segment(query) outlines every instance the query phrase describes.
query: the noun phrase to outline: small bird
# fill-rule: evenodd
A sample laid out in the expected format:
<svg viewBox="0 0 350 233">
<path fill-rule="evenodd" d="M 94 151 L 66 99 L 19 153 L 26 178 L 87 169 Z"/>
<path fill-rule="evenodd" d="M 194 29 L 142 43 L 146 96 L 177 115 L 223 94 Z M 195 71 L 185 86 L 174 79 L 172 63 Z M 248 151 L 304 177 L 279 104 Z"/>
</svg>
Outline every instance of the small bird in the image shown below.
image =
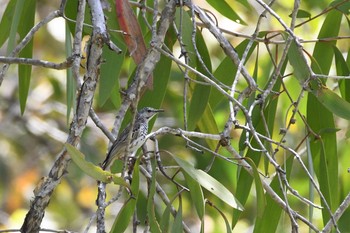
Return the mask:
<svg viewBox="0 0 350 233">
<path fill-rule="evenodd" d="M 156 109 L 149 107 L 145 107 L 138 112 L 136 116 L 132 131 L 131 139 L 129 145 L 128 152 L 130 155 L 137 151 L 141 146 L 145 143 L 148 132 L 148 124 L 151 119 L 158 113 L 164 111 L 161 109 Z M 131 129 L 131 123 L 129 123 L 116 139 L 110 149 L 105 160 L 104 161 L 101 166 L 103 170 L 106 170 L 112 163 L 115 159 L 119 158 L 123 158 L 126 152 L 127 142 L 128 136 Z"/>
</svg>

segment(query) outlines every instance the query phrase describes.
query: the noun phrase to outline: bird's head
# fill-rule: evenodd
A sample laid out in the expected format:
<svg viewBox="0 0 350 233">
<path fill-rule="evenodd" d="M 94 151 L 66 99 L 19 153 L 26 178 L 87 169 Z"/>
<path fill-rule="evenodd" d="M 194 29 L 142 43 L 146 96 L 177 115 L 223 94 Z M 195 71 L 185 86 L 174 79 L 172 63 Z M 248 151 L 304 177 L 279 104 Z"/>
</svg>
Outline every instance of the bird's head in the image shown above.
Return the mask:
<svg viewBox="0 0 350 233">
<path fill-rule="evenodd" d="M 147 120 L 147 121 L 154 117 L 157 113 L 161 112 L 165 112 L 164 111 L 163 109 L 155 109 L 150 107 L 146 107 L 142 109 L 138 112 L 138 118 L 142 118 Z"/>
</svg>

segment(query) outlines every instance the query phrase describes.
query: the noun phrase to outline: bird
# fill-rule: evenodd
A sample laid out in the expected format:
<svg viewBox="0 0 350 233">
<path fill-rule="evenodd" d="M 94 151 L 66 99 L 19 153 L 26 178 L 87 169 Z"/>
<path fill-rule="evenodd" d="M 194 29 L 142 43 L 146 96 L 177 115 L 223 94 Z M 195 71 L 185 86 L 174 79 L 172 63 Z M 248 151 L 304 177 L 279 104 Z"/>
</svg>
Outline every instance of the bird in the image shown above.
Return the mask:
<svg viewBox="0 0 350 233">
<path fill-rule="evenodd" d="M 131 129 L 131 123 L 128 124 L 113 143 L 104 161 L 101 166 L 103 170 L 106 170 L 112 163 L 115 159 L 119 159 L 125 156 L 127 146 L 129 146 L 128 151 L 129 156 L 134 153 L 145 143 L 148 132 L 148 123 L 157 113 L 165 111 L 162 109 L 155 109 L 150 107 L 146 107 L 137 112 L 132 130 L 132 133 L 130 142 L 128 145 L 128 136 Z"/>
</svg>

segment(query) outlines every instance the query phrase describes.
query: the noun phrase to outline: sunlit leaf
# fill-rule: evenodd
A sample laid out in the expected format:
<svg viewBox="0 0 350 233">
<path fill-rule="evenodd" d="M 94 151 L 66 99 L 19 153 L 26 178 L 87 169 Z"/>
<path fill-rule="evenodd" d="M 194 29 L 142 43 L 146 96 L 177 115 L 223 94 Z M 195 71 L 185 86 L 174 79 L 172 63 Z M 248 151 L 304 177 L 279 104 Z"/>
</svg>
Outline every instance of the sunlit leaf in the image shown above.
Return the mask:
<svg viewBox="0 0 350 233">
<path fill-rule="evenodd" d="M 117 176 L 107 171 L 105 171 L 100 167 L 93 164 L 92 163 L 85 160 L 85 156 L 79 150 L 73 146 L 67 143 L 66 142 L 65 146 L 69 154 L 76 165 L 86 174 L 95 179 L 103 182 L 108 183 L 113 181 L 116 184 L 128 187 L 130 186 L 125 182 L 123 178 Z"/>
<path fill-rule="evenodd" d="M 337 142 L 336 133 L 328 133 L 321 136 L 321 140 L 314 141 L 313 137 L 310 138 L 310 147 L 314 165 L 314 169 L 318 179 L 320 180 L 325 174 L 322 173 L 328 173 L 328 182 L 324 179 L 319 183 L 321 192 L 324 193 L 332 192 L 332 198 L 326 197 L 326 199 L 332 211 L 334 212 L 339 203 L 339 186 L 338 165 Z M 336 106 L 334 110 L 332 106 L 325 107 L 328 103 L 320 103 L 320 101 L 331 102 L 342 105 L 341 101 L 337 101 L 338 97 L 333 94 L 322 87 L 313 90 L 314 93 L 308 95 L 307 108 L 307 122 L 309 126 L 314 132 L 318 132 L 325 128 L 336 128 L 333 114 L 338 114 L 330 111 L 340 111 Z M 336 43 L 336 41 L 332 41 L 325 43 L 322 41 L 318 41 L 314 47 L 313 58 L 311 66 L 314 72 L 328 75 L 334 60 L 334 51 L 333 47 Z M 333 10 L 328 12 L 319 32 L 318 38 L 338 37 L 343 15 L 341 11 Z M 323 155 L 326 161 L 328 170 L 327 171 L 321 170 L 321 163 L 320 159 Z M 322 209 L 323 221 L 325 224 L 329 219 L 329 215 L 327 209 Z M 321 78 L 321 82 L 325 85 L 327 80 Z M 320 94 L 320 97 L 315 97 L 315 95 Z"/>
<path fill-rule="evenodd" d="M 191 177 L 195 180 L 203 187 L 215 195 L 220 199 L 230 206 L 236 209 L 242 210 L 244 209 L 242 206 L 229 190 L 218 181 L 203 171 L 198 169 L 195 169 L 191 164 L 186 161 L 179 158 L 180 157 L 173 156 L 173 157 L 181 168 Z"/>
<path fill-rule="evenodd" d="M 311 16 L 311 14 L 307 11 L 300 9 L 299 9 L 297 13 L 297 16 L 295 17 L 300 18 L 310 18 Z M 290 17 L 293 15 L 291 14 L 288 16 Z"/>
<path fill-rule="evenodd" d="M 302 54 L 302 49 L 293 41 L 290 46 L 288 53 L 288 59 L 294 70 L 293 74 L 298 80 L 301 85 L 303 85 L 308 78 L 309 80 L 310 75 L 310 71 L 307 63 Z"/>
<path fill-rule="evenodd" d="M 328 110 L 336 115 L 345 119 L 350 120 L 350 103 L 346 101 L 340 97 L 335 93 L 326 87 L 322 86 L 317 90 L 313 91 L 313 93 L 317 98 Z"/>
</svg>

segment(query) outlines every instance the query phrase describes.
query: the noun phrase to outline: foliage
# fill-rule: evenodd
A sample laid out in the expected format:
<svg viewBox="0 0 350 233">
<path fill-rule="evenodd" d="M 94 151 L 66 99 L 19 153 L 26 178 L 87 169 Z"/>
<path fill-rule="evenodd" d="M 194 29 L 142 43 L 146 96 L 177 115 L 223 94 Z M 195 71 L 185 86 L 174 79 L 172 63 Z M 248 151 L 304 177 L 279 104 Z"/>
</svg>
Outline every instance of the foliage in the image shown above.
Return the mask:
<svg viewBox="0 0 350 233">
<path fill-rule="evenodd" d="M 251 228 L 253 232 L 309 231 L 336 232 L 349 232 L 347 220 L 350 215 L 350 186 L 347 178 L 350 165 L 346 156 L 349 152 L 350 87 L 349 20 L 350 0 L 321 1 L 307 0 L 300 2 L 274 0 L 267 4 L 260 0 L 208 1 L 157 1 L 151 0 L 136 2 L 119 0 L 89 1 L 63 0 L 59 6 L 52 2 L 37 4 L 33 1 L 9 0 L 1 13 L 0 32 L 0 73 L 1 117 L 0 146 L 5 149 L 0 152 L 1 204 L 8 219 L 0 224 L 0 229 L 21 228 L 23 232 L 46 228 L 78 231 L 117 232 L 131 231 L 136 229 L 154 232 L 240 232 Z M 111 172 L 102 170 L 99 165 L 108 149 L 106 143 L 115 139 L 119 131 L 129 122 L 133 123 L 136 110 L 146 106 L 165 109 L 150 125 L 149 141 L 137 152 L 137 159 L 118 159 L 111 168 Z M 64 27 L 62 41 L 51 29 L 59 19 Z"/>
</svg>

